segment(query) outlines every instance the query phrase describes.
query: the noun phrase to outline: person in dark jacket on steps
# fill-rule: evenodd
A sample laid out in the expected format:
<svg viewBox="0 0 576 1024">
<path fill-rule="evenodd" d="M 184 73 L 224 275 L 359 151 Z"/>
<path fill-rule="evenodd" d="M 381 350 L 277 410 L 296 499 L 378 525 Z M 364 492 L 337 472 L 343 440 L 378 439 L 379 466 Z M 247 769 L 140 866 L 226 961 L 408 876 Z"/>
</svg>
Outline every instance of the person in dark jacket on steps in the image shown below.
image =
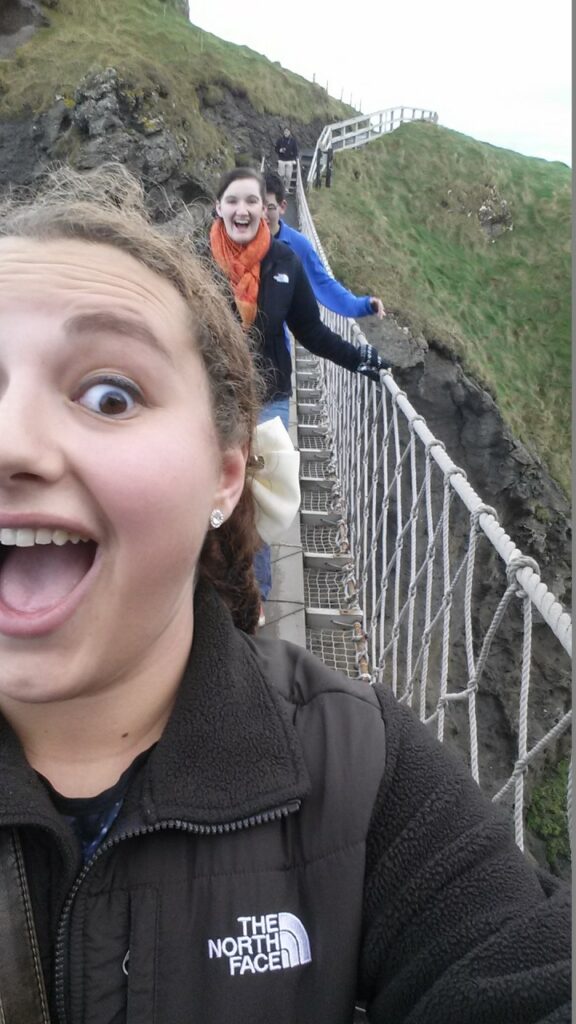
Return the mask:
<svg viewBox="0 0 576 1024">
<path fill-rule="evenodd" d="M 256 513 L 246 471 L 255 421 L 256 376 L 245 336 L 217 285 L 190 251 L 189 236 L 168 238 L 148 220 L 139 187 L 121 167 L 81 175 L 65 170 L 40 198 L 0 208 L 0 1003 L 4 1024 L 293 1024 L 351 1024 L 357 1000 L 364 1002 L 370 1024 L 565 1024 L 570 1017 L 569 904 L 565 886 L 529 865 L 512 840 L 509 826 L 466 771 L 385 688 L 341 677 L 303 649 L 254 634 L 259 599 L 252 573 Z"/>
<path fill-rule="evenodd" d="M 279 416 L 287 428 L 292 368 L 292 362 L 285 332 L 285 323 L 303 346 L 316 355 L 329 359 L 352 372 L 359 372 L 378 380 L 380 370 L 389 366 L 372 346 L 366 343 L 356 346 L 344 340 L 322 322 L 316 300 L 299 258 L 290 248 L 272 238 L 265 217 L 265 181 L 259 173 L 250 168 L 236 167 L 222 176 L 216 188 L 216 217 L 210 232 L 211 251 L 215 261 L 230 283 L 238 313 L 244 327 L 253 336 L 266 389 L 261 422 Z M 263 603 L 268 599 L 272 584 L 270 549 L 264 544 L 256 556 L 256 573 Z"/>
<path fill-rule="evenodd" d="M 274 147 L 278 158 L 278 172 L 283 182 L 286 193 L 290 192 L 291 185 L 295 164 L 298 158 L 298 148 L 296 140 L 292 134 L 290 128 L 286 126 L 282 131 L 281 135 L 277 140 Z"/>
</svg>

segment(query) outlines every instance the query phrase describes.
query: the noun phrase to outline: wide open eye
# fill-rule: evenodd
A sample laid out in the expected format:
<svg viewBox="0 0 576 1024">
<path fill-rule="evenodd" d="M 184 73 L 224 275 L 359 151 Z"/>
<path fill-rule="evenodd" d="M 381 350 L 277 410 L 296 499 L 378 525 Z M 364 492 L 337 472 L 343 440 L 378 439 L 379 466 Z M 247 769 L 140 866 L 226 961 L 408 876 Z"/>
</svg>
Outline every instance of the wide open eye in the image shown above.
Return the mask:
<svg viewBox="0 0 576 1024">
<path fill-rule="evenodd" d="M 103 416 L 110 417 L 124 417 L 132 413 L 138 404 L 142 404 L 143 400 L 140 390 L 131 382 L 123 378 L 110 377 L 86 385 L 77 400 L 81 405 Z"/>
</svg>

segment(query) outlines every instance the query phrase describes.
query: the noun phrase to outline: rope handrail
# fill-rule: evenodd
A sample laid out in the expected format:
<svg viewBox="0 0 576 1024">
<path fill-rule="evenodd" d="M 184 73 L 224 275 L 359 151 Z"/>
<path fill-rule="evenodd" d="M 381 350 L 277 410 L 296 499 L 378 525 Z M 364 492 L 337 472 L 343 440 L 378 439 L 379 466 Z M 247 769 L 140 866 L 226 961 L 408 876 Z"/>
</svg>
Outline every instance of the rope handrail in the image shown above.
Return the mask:
<svg viewBox="0 0 576 1024">
<path fill-rule="evenodd" d="M 464 473 L 452 460 L 441 443 L 437 440 L 396 383 L 390 371 L 384 371 L 385 385 L 396 400 L 409 422 L 414 422 L 414 429 L 424 443 L 430 446 L 432 456 L 445 475 L 450 474 L 449 484 L 458 494 L 471 513 L 479 512 L 478 523 L 508 568 L 513 571 L 520 587 L 524 590 L 570 656 L 572 652 L 572 628 L 571 617 L 541 579 L 535 562 L 531 566 L 498 521 L 494 511 L 485 510 L 484 502 L 468 482 Z M 365 339 L 360 331 L 359 338 Z"/>
<path fill-rule="evenodd" d="M 567 755 L 566 736 L 571 724 L 569 678 L 572 641 L 570 615 L 543 581 L 537 563 L 523 554 L 499 522 L 496 510 L 485 503 L 388 371 L 381 371 L 379 388 L 366 378 L 348 374 L 334 364 L 305 357 L 324 407 L 322 412 L 334 445 L 333 463 L 340 514 L 347 522 L 346 533 L 353 575 L 351 583 L 362 620 L 359 627 L 367 642 L 362 676 L 387 683 L 401 702 L 414 705 L 421 719 L 436 729 L 438 737 L 455 743 L 468 759 L 473 776 L 501 804 L 512 801 L 517 843 L 523 848 L 526 771 L 542 765 L 553 749 L 555 761 Z M 328 273 L 333 275 L 307 205 L 301 169 L 297 167 L 297 196 L 301 228 L 316 248 Z M 367 341 L 356 322 L 321 308 L 324 321 L 353 344 Z M 486 708 L 506 719 L 498 753 L 487 754 L 493 744 L 494 725 L 486 742 Z M 512 739 L 516 745 L 515 757 L 508 756 Z M 532 644 L 533 629 L 538 628 L 538 644 Z M 536 703 L 536 712 L 529 717 L 529 702 Z M 483 544 L 483 560 L 477 558 L 478 544 Z M 538 677 L 530 683 L 534 665 L 538 666 Z"/>
</svg>

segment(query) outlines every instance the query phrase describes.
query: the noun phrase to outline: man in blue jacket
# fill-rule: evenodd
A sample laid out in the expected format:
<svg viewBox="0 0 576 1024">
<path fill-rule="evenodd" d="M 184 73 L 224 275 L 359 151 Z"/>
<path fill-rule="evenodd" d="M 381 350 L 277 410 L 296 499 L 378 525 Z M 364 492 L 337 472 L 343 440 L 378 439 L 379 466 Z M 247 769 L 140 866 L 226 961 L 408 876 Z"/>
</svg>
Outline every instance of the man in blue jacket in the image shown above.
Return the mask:
<svg viewBox="0 0 576 1024">
<path fill-rule="evenodd" d="M 287 201 L 283 184 L 281 178 L 276 173 L 268 173 L 266 177 L 266 215 L 272 236 L 294 250 L 301 260 L 317 301 L 335 313 L 352 318 L 358 318 L 374 314 L 380 319 L 386 316 L 382 301 L 378 297 L 364 296 L 356 296 L 335 279 L 329 275 L 315 249 L 303 234 L 286 224 L 281 218 L 287 207 Z"/>
</svg>

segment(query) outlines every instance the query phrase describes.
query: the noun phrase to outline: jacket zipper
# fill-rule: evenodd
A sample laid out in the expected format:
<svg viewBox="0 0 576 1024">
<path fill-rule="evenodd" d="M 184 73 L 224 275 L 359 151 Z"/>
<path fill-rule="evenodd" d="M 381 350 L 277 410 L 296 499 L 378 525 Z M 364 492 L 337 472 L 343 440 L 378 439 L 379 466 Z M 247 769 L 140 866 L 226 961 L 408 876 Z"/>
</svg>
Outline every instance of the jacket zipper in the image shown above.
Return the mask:
<svg viewBox="0 0 576 1024">
<path fill-rule="evenodd" d="M 155 825 L 124 832 L 109 839 L 101 845 L 79 874 L 69 894 L 61 914 L 56 943 L 54 963 L 54 972 L 57 1016 L 59 1024 L 67 1024 L 65 1000 L 65 990 L 66 938 L 73 903 L 82 884 L 98 859 L 106 852 L 127 839 L 166 830 L 180 830 L 199 835 L 221 835 L 275 821 L 299 810 L 301 801 L 293 800 L 282 806 L 240 820 L 214 825 L 204 825 L 173 819 L 162 821 Z"/>
</svg>

